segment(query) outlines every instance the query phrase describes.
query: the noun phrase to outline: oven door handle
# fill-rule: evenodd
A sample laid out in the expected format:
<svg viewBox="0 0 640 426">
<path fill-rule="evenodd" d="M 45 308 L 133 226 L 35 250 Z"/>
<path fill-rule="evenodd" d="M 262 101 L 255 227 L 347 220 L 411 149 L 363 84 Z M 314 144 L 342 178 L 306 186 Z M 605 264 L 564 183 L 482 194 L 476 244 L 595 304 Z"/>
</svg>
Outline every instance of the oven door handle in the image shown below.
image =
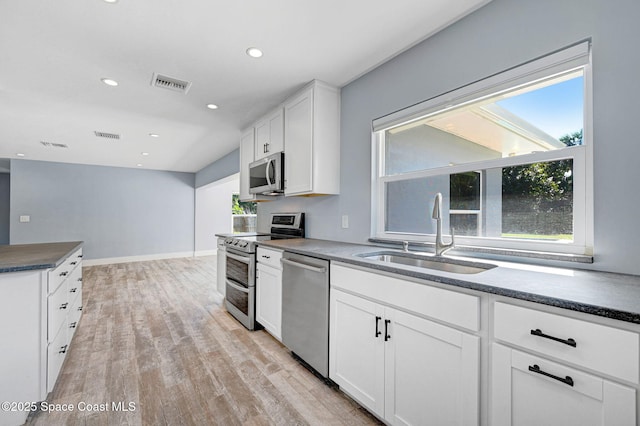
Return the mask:
<svg viewBox="0 0 640 426">
<path fill-rule="evenodd" d="M 290 259 L 281 258 L 281 263 L 284 264 L 308 270 L 313 272 L 320 273 L 325 273 L 327 268 L 323 267 L 317 267 L 306 264 L 299 262 L 288 260 Z"/>
<path fill-rule="evenodd" d="M 250 261 L 251 262 L 249 257 L 246 257 L 237 255 L 230 253 L 227 249 L 226 254 L 226 256 L 243 263 L 250 265 Z"/>
<path fill-rule="evenodd" d="M 249 293 L 249 289 L 245 287 L 237 285 L 230 280 L 228 279 L 226 279 L 226 284 L 234 289 L 248 294 Z"/>
</svg>

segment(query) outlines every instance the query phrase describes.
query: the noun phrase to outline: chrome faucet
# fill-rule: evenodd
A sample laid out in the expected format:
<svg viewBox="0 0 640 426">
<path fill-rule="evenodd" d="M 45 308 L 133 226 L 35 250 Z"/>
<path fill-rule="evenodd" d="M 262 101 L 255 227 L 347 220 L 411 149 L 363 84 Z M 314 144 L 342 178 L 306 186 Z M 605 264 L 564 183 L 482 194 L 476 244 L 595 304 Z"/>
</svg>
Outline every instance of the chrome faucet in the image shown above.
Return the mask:
<svg viewBox="0 0 640 426">
<path fill-rule="evenodd" d="M 445 244 L 442 239 L 442 205 L 442 193 L 437 193 L 435 197 L 432 218 L 437 221 L 436 229 L 435 252 L 436 256 L 441 256 L 448 250 L 455 247 L 454 230 L 455 229 L 451 228 L 451 243 Z"/>
</svg>

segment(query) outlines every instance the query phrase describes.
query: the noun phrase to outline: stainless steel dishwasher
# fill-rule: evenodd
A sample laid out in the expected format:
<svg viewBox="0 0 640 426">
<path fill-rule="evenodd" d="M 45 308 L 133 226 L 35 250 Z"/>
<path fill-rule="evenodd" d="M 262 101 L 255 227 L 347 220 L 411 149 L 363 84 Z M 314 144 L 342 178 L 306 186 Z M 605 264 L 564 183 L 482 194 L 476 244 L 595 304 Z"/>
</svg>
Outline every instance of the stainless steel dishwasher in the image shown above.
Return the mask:
<svg viewBox="0 0 640 426">
<path fill-rule="evenodd" d="M 283 268 L 282 275 L 282 342 L 298 357 L 324 377 L 328 378 L 329 336 L 329 261 L 306 256 L 285 252 L 281 260 Z"/>
</svg>

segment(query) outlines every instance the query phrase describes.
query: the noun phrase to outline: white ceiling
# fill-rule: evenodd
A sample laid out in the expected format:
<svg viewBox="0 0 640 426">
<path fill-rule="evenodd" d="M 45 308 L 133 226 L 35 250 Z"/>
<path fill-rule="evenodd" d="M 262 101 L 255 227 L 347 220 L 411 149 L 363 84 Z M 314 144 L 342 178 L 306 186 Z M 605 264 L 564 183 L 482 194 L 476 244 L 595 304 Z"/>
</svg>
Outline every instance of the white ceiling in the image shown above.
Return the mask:
<svg viewBox="0 0 640 426">
<path fill-rule="evenodd" d="M 490 0 L 268 0 L 120 0 L 113 5 L 100 0 L 0 0 L 0 157 L 13 158 L 20 152 L 27 159 L 128 167 L 195 172 L 237 148 L 241 131 L 314 77 L 340 87 L 481 6 Z M 152 87 L 150 83 L 154 72 L 193 82 L 187 95 Z M 265 51 L 261 59 L 249 58 L 244 51 L 252 45 Z M 120 134 L 120 141 L 95 137 L 94 130 Z M 104 76 L 119 81 L 119 87 L 108 87 L 100 81 Z M 41 141 L 69 145 L 66 149 L 42 146 Z M 209 103 L 220 105 L 218 111 L 204 108 Z M 149 133 L 160 134 L 158 138 L 149 137 Z"/>
</svg>

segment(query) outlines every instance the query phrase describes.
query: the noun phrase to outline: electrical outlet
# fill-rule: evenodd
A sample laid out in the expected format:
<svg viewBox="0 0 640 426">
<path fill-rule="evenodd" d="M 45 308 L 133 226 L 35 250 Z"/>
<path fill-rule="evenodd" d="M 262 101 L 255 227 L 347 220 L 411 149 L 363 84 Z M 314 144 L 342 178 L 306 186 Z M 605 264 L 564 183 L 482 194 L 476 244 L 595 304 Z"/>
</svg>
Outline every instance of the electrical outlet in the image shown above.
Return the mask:
<svg viewBox="0 0 640 426">
<path fill-rule="evenodd" d="M 349 216 L 347 215 L 343 215 L 342 218 L 342 228 L 344 229 L 349 228 Z"/>
<path fill-rule="evenodd" d="M 26 223 L 30 222 L 30 216 L 28 215 L 21 215 L 19 219 L 20 222 L 22 223 Z"/>
</svg>

